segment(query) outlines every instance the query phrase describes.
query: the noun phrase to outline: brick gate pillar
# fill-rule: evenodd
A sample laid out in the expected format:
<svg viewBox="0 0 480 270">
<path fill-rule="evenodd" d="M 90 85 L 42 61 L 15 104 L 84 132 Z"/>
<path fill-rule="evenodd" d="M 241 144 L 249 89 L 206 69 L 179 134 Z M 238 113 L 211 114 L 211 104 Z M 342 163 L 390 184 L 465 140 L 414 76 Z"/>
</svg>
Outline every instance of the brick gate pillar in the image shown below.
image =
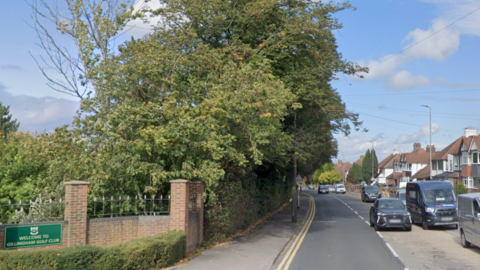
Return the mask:
<svg viewBox="0 0 480 270">
<path fill-rule="evenodd" d="M 196 204 L 197 208 L 196 210 L 198 213 L 198 233 L 197 237 L 198 243 L 196 244 L 200 244 L 203 240 L 204 217 L 204 207 L 203 200 L 204 184 L 199 181 L 195 181 L 190 184 L 192 189 L 195 189 L 191 193 L 195 194 L 196 198 Z"/>
<path fill-rule="evenodd" d="M 171 181 L 170 213 L 170 230 L 181 230 L 186 232 L 188 221 L 188 200 L 189 202 L 188 193 L 188 180 L 179 179 Z"/>
<path fill-rule="evenodd" d="M 171 181 L 170 218 L 170 230 L 181 230 L 186 233 L 187 249 L 187 254 L 193 252 L 198 245 L 203 241 L 203 217 L 204 213 L 202 196 L 204 189 L 202 182 L 196 181 L 180 180 Z"/>
<path fill-rule="evenodd" d="M 88 190 L 89 183 L 82 181 L 70 181 L 65 183 L 65 219 L 68 223 L 66 233 L 66 247 L 82 245 L 86 245 L 87 239 L 87 212 Z"/>
</svg>

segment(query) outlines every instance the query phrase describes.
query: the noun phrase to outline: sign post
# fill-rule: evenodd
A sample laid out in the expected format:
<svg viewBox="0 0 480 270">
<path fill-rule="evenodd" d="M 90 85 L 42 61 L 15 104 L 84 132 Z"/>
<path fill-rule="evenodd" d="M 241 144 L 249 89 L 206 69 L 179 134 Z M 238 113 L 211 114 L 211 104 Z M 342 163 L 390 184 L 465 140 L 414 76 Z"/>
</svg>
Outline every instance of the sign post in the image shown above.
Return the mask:
<svg viewBox="0 0 480 270">
<path fill-rule="evenodd" d="M 5 234 L 4 249 L 8 249 L 25 248 L 42 246 L 53 245 L 62 245 L 62 223 L 56 224 L 42 224 L 27 226 L 14 226 L 5 228 Z"/>
<path fill-rule="evenodd" d="M 300 176 L 300 175 L 297 175 L 296 180 L 298 186 L 301 191 L 302 179 Z M 299 194 L 300 194 L 297 190 L 297 208 L 298 210 L 300 205 L 300 201 Z"/>
</svg>

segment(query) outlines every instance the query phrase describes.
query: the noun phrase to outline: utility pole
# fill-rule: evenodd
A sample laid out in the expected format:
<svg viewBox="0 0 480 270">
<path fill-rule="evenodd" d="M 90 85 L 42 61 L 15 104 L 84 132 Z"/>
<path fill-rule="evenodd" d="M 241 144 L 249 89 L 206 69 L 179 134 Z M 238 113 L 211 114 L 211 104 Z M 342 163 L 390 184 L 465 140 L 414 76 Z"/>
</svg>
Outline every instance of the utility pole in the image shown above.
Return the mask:
<svg viewBox="0 0 480 270">
<path fill-rule="evenodd" d="M 431 114 L 431 107 L 427 105 L 420 105 L 423 107 L 429 108 L 429 135 L 430 139 L 429 156 L 429 163 L 430 169 L 429 180 L 432 180 L 432 135 Z"/>
<path fill-rule="evenodd" d="M 371 182 L 375 181 L 374 180 L 374 141 L 371 141 L 372 145 L 371 157 L 372 163 L 372 175 Z"/>
<path fill-rule="evenodd" d="M 294 116 L 294 135 L 292 161 L 293 165 L 292 186 L 292 209 L 291 215 L 292 219 L 292 223 L 297 223 L 297 219 L 298 195 L 297 184 L 296 179 L 297 175 L 297 171 L 296 150 L 296 134 L 297 116 L 296 111 L 295 109 Z"/>
</svg>

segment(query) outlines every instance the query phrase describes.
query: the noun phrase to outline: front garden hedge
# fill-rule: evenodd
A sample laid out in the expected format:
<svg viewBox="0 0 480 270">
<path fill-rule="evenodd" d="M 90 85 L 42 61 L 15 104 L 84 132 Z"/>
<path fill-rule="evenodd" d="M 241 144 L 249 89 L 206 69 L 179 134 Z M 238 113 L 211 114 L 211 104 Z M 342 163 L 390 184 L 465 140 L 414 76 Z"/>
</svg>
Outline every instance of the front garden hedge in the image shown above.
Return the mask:
<svg viewBox="0 0 480 270">
<path fill-rule="evenodd" d="M 78 269 L 91 270 L 146 270 L 170 266 L 184 258 L 186 247 L 186 237 L 184 231 L 170 231 L 166 233 L 149 237 L 140 238 L 108 247 L 85 246 L 81 246 L 58 249 L 37 249 L 17 251 L 0 251 L 0 270 L 74 270 Z"/>
</svg>

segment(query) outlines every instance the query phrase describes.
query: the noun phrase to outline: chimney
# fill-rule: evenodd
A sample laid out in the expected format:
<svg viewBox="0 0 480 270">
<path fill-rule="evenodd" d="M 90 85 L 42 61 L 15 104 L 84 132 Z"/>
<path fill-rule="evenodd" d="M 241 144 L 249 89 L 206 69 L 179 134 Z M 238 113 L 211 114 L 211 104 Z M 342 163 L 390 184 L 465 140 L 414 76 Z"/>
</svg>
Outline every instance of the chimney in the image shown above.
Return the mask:
<svg viewBox="0 0 480 270">
<path fill-rule="evenodd" d="M 465 137 L 476 136 L 477 134 L 477 129 L 471 128 L 465 128 Z"/>
<path fill-rule="evenodd" d="M 414 143 L 413 146 L 413 151 L 419 150 L 421 147 L 421 143 Z"/>
<path fill-rule="evenodd" d="M 342 165 L 342 163 L 343 165 L 342 160 L 338 160 L 338 163 L 336 164 Z"/>
<path fill-rule="evenodd" d="M 398 150 L 394 150 L 393 153 L 393 155 L 395 155 L 399 154 L 399 151 Z"/>
<path fill-rule="evenodd" d="M 427 145 L 426 150 L 428 154 L 430 150 L 430 146 L 432 149 L 431 150 L 433 154 L 435 151 L 435 147 L 436 146 L 432 145 L 433 146 Z"/>
</svg>

